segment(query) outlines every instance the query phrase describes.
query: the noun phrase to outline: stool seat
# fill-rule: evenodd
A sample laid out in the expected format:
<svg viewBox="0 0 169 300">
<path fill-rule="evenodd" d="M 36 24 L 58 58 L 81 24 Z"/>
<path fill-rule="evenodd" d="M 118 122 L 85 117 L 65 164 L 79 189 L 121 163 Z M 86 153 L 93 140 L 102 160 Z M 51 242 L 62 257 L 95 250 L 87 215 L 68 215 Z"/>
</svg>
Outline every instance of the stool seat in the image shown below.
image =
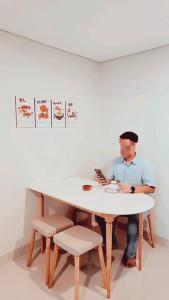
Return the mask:
<svg viewBox="0 0 169 300">
<path fill-rule="evenodd" d="M 32 262 L 32 256 L 33 252 L 36 233 L 39 232 L 41 235 L 41 253 L 45 252 L 44 251 L 43 242 L 42 237 L 45 237 L 46 243 L 45 265 L 45 282 L 47 286 L 49 282 L 50 270 L 50 256 L 51 238 L 57 233 L 70 227 L 74 226 L 74 222 L 66 217 L 62 215 L 58 214 L 54 214 L 52 215 L 43 217 L 36 219 L 32 221 L 32 231 L 27 260 L 27 267 L 30 267 Z"/>
<path fill-rule="evenodd" d="M 55 234 L 70 227 L 74 225 L 73 221 L 62 215 L 58 214 L 52 214 L 54 215 L 47 216 L 33 220 L 32 223 L 33 228 L 37 231 L 42 235 L 46 237 L 51 237 Z"/>
<path fill-rule="evenodd" d="M 98 246 L 102 244 L 103 239 L 101 235 L 85 227 L 80 226 L 76 225 L 61 232 L 54 235 L 53 240 L 55 244 L 74 256 L 79 256 Z"/>
<path fill-rule="evenodd" d="M 50 274 L 50 278 L 48 288 L 52 288 L 54 281 L 54 275 L 57 263 L 58 254 L 58 250 L 59 250 L 58 246 L 74 256 L 75 272 L 75 300 L 79 300 L 80 273 L 79 273 L 80 259 L 81 255 L 91 250 L 96 247 L 98 248 L 98 251 L 103 280 L 103 287 L 107 289 L 107 282 L 106 269 L 105 265 L 103 252 L 102 247 L 102 243 L 103 239 L 101 235 L 85 227 L 77 225 L 72 227 L 54 235 L 53 240 L 55 244 L 53 257 Z"/>
</svg>

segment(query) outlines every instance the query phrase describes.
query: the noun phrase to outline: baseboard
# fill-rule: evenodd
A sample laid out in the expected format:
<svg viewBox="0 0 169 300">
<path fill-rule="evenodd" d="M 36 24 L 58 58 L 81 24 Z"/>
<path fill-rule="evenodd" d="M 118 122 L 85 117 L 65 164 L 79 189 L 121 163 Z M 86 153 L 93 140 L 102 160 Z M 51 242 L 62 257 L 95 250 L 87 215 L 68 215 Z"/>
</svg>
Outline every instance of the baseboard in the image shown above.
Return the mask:
<svg viewBox="0 0 169 300">
<path fill-rule="evenodd" d="M 160 236 L 157 236 L 157 243 L 161 246 L 165 247 L 169 247 L 169 240 L 166 239 Z"/>
<path fill-rule="evenodd" d="M 13 251 L 7 253 L 1 256 L 0 257 L 0 265 L 1 265 L 15 259 L 16 258 L 27 253 L 28 248 L 28 244 L 26 245 L 25 245 L 16 249 Z M 35 242 L 35 247 L 38 247 L 40 243 L 40 239 L 37 239 Z"/>
</svg>

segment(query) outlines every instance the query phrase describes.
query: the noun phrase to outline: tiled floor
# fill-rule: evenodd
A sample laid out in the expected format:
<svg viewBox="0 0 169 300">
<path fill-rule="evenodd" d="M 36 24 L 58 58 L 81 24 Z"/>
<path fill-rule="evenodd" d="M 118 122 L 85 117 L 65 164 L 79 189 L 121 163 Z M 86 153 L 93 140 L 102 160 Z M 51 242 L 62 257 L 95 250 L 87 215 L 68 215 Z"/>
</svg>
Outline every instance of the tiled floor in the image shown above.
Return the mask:
<svg viewBox="0 0 169 300">
<path fill-rule="evenodd" d="M 0 299 L 5 300 L 32 300 L 36 299 L 45 300 L 53 299 L 62 300 L 69 300 L 74 299 L 74 270 L 72 257 L 65 253 L 63 253 L 58 264 L 56 275 L 57 280 L 52 290 L 49 290 L 44 284 L 44 256 L 38 255 L 34 261 L 31 268 L 26 268 L 25 263 L 26 256 L 22 256 L 1 266 L 0 267 Z M 118 300 L 126 299 L 131 300 L 155 300 L 160 299 L 165 300 L 169 299 L 169 248 L 159 245 L 154 249 L 146 242 L 144 242 L 144 254 L 143 269 L 140 273 L 137 268 L 131 269 L 124 268 L 120 263 L 123 252 L 123 250 L 114 250 L 113 253 L 114 258 L 113 265 L 113 277 L 112 294 L 111 299 Z M 85 256 L 82 260 L 89 262 L 83 266 L 80 272 L 80 281 L 81 285 L 80 294 L 80 299 L 83 300 L 95 299 L 99 300 L 106 299 L 106 292 L 101 286 L 101 276 L 98 258 L 96 250 L 93 250 L 90 256 Z"/>
</svg>

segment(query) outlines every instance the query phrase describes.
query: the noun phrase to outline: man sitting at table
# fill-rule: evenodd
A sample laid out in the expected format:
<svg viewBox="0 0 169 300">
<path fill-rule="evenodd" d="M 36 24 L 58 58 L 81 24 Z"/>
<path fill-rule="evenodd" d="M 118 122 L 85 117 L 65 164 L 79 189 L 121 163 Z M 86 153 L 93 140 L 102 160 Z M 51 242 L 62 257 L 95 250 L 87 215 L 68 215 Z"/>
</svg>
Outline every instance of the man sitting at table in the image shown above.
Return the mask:
<svg viewBox="0 0 169 300">
<path fill-rule="evenodd" d="M 138 135 L 133 132 L 124 132 L 120 137 L 119 144 L 120 142 L 120 150 L 121 156 L 115 159 L 106 177 L 106 184 L 113 180 L 119 181 L 119 187 L 121 192 L 126 193 L 154 193 L 156 185 L 153 172 L 151 167 L 149 163 L 142 158 L 136 154 L 136 145 L 138 141 Z M 139 217 L 138 213 L 133 215 L 128 215 L 127 244 L 122 260 L 123 264 L 127 267 L 136 267 L 136 255 L 138 240 L 138 223 Z M 103 242 L 106 243 L 106 227 L 105 220 L 97 215 L 96 220 L 99 224 L 103 238 Z M 115 230 L 113 230 L 113 235 L 112 240 L 114 249 L 118 247 L 117 243 L 117 239 L 115 234 Z M 98 182 L 101 184 L 105 184 L 104 180 L 98 178 Z"/>
</svg>

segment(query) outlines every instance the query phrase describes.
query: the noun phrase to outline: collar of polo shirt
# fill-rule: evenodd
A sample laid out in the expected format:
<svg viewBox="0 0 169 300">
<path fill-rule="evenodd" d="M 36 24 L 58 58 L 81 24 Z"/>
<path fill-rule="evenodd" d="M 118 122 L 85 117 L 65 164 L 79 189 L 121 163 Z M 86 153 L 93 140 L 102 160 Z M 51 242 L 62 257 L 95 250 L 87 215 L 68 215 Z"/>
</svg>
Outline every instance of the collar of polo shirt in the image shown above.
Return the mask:
<svg viewBox="0 0 169 300">
<path fill-rule="evenodd" d="M 137 154 L 135 154 L 135 156 L 133 160 L 129 163 L 127 163 L 125 159 L 122 157 L 122 162 L 128 165 L 135 164 L 137 163 Z"/>
</svg>

